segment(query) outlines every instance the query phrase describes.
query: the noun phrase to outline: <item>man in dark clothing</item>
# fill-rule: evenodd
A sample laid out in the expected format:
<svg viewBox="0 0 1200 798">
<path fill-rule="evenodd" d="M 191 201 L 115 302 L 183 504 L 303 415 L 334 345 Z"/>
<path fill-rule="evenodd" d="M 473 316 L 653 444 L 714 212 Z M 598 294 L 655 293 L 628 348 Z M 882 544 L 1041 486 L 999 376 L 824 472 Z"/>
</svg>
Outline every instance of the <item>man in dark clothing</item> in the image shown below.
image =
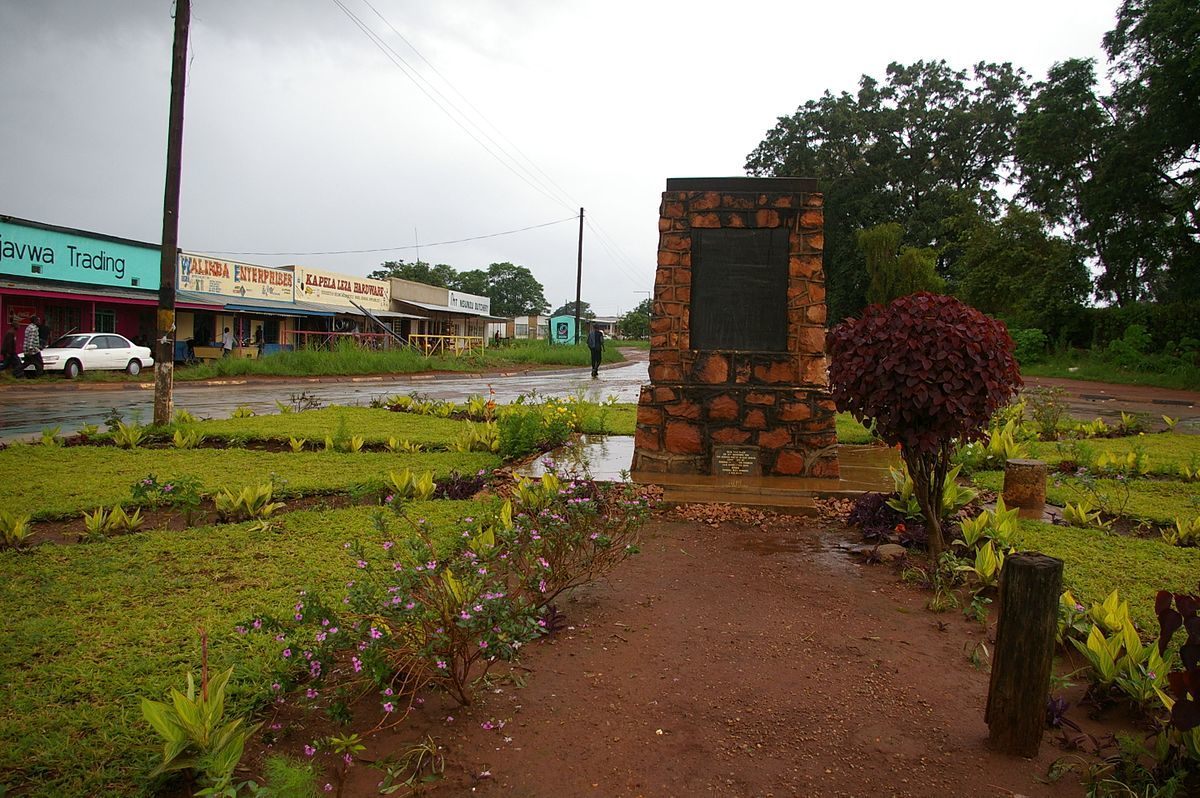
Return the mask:
<svg viewBox="0 0 1200 798">
<path fill-rule="evenodd" d="M 39 333 L 40 345 L 40 349 L 48 348 L 51 342 L 50 337 L 50 329 L 46 323 L 44 316 L 37 319 L 37 324 Z"/>
<path fill-rule="evenodd" d="M 591 359 L 592 377 L 597 378 L 602 356 L 603 342 L 604 335 L 595 324 L 592 324 L 587 338 L 587 345 L 591 354 Z"/>
<path fill-rule="evenodd" d="M 21 362 L 18 356 L 17 341 L 17 327 L 15 322 L 10 322 L 8 328 L 3 337 L 3 343 L 0 349 L 0 371 L 11 369 L 16 373 L 21 370 Z"/>
</svg>

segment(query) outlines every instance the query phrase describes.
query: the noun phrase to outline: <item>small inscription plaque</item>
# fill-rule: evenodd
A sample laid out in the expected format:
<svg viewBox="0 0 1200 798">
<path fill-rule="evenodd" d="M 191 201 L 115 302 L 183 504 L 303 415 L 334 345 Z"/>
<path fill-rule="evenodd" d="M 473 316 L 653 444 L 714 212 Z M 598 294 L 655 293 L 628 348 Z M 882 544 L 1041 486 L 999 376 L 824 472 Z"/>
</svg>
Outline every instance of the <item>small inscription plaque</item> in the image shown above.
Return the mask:
<svg viewBox="0 0 1200 798">
<path fill-rule="evenodd" d="M 743 446 L 719 445 L 713 447 L 713 462 L 712 471 L 713 475 L 730 476 L 761 476 L 760 451 L 759 447 L 753 446 Z"/>
</svg>

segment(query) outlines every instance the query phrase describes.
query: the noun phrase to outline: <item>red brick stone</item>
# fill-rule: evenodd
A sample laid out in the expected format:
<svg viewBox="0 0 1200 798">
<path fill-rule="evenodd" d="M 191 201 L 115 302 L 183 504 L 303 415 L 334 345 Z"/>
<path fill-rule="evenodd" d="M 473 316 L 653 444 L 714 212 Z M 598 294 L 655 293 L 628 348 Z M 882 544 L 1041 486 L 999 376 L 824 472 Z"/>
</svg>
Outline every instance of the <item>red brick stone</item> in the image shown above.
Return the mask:
<svg viewBox="0 0 1200 798">
<path fill-rule="evenodd" d="M 720 206 L 721 196 L 718 192 L 704 192 L 691 200 L 689 204 L 689 208 L 692 212 L 716 209 Z"/>
<path fill-rule="evenodd" d="M 836 414 L 836 404 L 832 398 L 824 398 L 817 401 L 817 407 L 823 414 Z"/>
<path fill-rule="evenodd" d="M 754 368 L 754 376 L 757 381 L 770 384 L 781 384 L 794 383 L 796 379 L 796 367 L 793 361 L 782 361 L 770 364 L 761 364 Z"/>
<path fill-rule="evenodd" d="M 701 418 L 701 408 L 699 404 L 685 400 L 678 403 L 665 405 L 664 410 L 670 417 L 697 420 Z"/>
<path fill-rule="evenodd" d="M 662 424 L 663 419 L 663 411 L 659 408 L 644 405 L 638 407 L 637 418 L 637 424 L 654 425 Z"/>
<path fill-rule="evenodd" d="M 796 347 L 793 351 L 804 353 L 824 353 L 826 334 L 824 328 L 813 325 L 800 326 L 797 332 L 797 342 Z"/>
<path fill-rule="evenodd" d="M 782 421 L 805 421 L 813 416 L 811 408 L 807 403 L 801 401 L 799 402 L 788 402 L 783 404 L 778 412 L 778 418 Z"/>
<path fill-rule="evenodd" d="M 667 267 L 679 265 L 681 253 L 666 251 L 658 251 L 657 261 L 657 265 L 661 267 Z"/>
<path fill-rule="evenodd" d="M 791 443 L 791 435 L 789 430 L 785 426 L 773 429 L 764 431 L 758 433 L 758 445 L 764 448 L 773 449 L 783 448 Z"/>
<path fill-rule="evenodd" d="M 789 307 L 805 306 L 811 303 L 811 295 L 809 283 L 801 281 L 794 281 L 787 289 L 787 302 Z"/>
<path fill-rule="evenodd" d="M 757 211 L 755 215 L 755 223 L 757 227 L 764 228 L 770 228 L 779 227 L 781 223 L 780 214 L 774 210 L 763 209 Z"/>
<path fill-rule="evenodd" d="M 776 395 L 772 393 L 762 392 L 749 392 L 745 398 L 745 403 L 752 405 L 758 405 L 773 406 L 776 402 Z"/>
<path fill-rule="evenodd" d="M 751 438 L 752 433 L 737 427 L 721 427 L 710 430 L 710 438 L 715 444 L 732 445 L 746 444 Z"/>
<path fill-rule="evenodd" d="M 670 219 L 679 219 L 684 217 L 685 212 L 684 203 L 677 201 L 665 201 L 662 203 L 661 216 Z"/>
<path fill-rule="evenodd" d="M 679 365 L 681 361 L 681 354 L 677 349 L 669 348 L 660 348 L 651 351 L 649 361 L 651 364 L 664 365 L 662 364 Z"/>
<path fill-rule="evenodd" d="M 804 245 L 806 250 L 810 250 L 816 252 L 822 252 L 824 239 L 823 232 L 813 232 L 804 236 Z"/>
<path fill-rule="evenodd" d="M 675 269 L 663 268 L 656 269 L 655 282 L 656 288 L 665 285 L 673 285 L 676 278 Z"/>
<path fill-rule="evenodd" d="M 808 292 L 811 302 L 816 303 L 825 303 L 826 292 L 823 283 L 814 282 L 809 284 L 809 288 Z"/>
<path fill-rule="evenodd" d="M 711 421 L 732 421 L 738 419 L 739 409 L 738 403 L 732 396 L 726 395 L 721 395 L 710 401 L 707 406 L 708 412 L 708 419 Z"/>
<path fill-rule="evenodd" d="M 682 252 L 689 251 L 691 245 L 690 236 L 672 233 L 660 235 L 659 249 L 667 251 Z"/>
<path fill-rule="evenodd" d="M 676 401 L 678 397 L 676 391 L 671 388 L 659 386 L 653 388 L 653 401 L 661 403 Z"/>
<path fill-rule="evenodd" d="M 803 364 L 803 370 L 801 382 L 820 385 L 826 385 L 828 381 L 828 376 L 826 362 L 824 356 L 819 357 L 805 358 Z"/>
<path fill-rule="evenodd" d="M 721 226 L 733 228 L 742 228 L 747 227 L 747 219 L 746 214 L 735 212 L 726 212 L 721 214 Z"/>
<path fill-rule="evenodd" d="M 692 228 L 719 228 L 721 225 L 721 220 L 717 213 L 711 212 L 703 213 L 692 214 L 689 218 L 689 223 Z"/>
<path fill-rule="evenodd" d="M 800 214 L 799 223 L 803 228 L 812 229 L 818 229 L 822 227 L 823 223 L 823 212 L 819 209 L 806 209 Z"/>
<path fill-rule="evenodd" d="M 672 220 L 665 218 L 660 217 L 658 224 L 658 228 L 660 232 L 665 232 L 669 231 L 673 229 L 673 224 Z"/>
<path fill-rule="evenodd" d="M 780 195 L 782 196 L 777 196 L 771 201 L 770 205 L 775 208 L 794 208 L 795 200 L 792 195 Z"/>
<path fill-rule="evenodd" d="M 668 317 L 656 317 L 651 320 L 650 329 L 652 333 L 663 333 L 672 329 L 674 322 L 674 320 Z"/>
<path fill-rule="evenodd" d="M 673 453 L 690 454 L 698 454 L 703 452 L 703 443 L 700 426 L 684 421 L 670 420 L 666 423 L 665 434 L 665 449 Z"/>
<path fill-rule="evenodd" d="M 649 375 L 652 382 L 679 383 L 683 381 L 683 375 L 682 371 L 678 366 L 670 365 L 656 366 L 649 366 Z"/>
<path fill-rule="evenodd" d="M 676 301 L 662 301 L 655 304 L 655 315 L 663 317 L 680 318 L 686 313 L 686 305 Z"/>
<path fill-rule="evenodd" d="M 749 195 L 734 193 L 722 194 L 721 201 L 722 207 L 734 209 L 740 209 L 745 210 L 754 208 L 754 197 Z"/>
<path fill-rule="evenodd" d="M 635 437 L 635 449 L 642 449 L 650 451 L 660 451 L 659 432 L 659 428 L 655 427 L 644 427 L 640 426 L 636 428 Z"/>
<path fill-rule="evenodd" d="M 674 299 L 682 302 L 686 302 L 690 303 L 691 289 L 689 286 L 677 286 L 674 290 Z"/>
<path fill-rule="evenodd" d="M 803 475 L 805 468 L 805 460 L 801 453 L 791 449 L 784 449 L 779 452 L 772 469 L 772 474 L 793 476 L 798 475 Z"/>
<path fill-rule="evenodd" d="M 804 195 L 804 207 L 811 208 L 818 208 L 823 207 L 823 194 L 819 193 L 813 193 Z"/>
<path fill-rule="evenodd" d="M 827 310 L 824 304 L 810 305 L 806 311 L 806 319 L 808 323 L 812 324 L 825 325 L 827 318 Z"/>
<path fill-rule="evenodd" d="M 766 417 L 764 411 L 760 409 L 752 409 L 746 413 L 741 425 L 747 429 L 761 430 L 767 427 Z"/>
<path fill-rule="evenodd" d="M 802 254 L 791 256 L 789 273 L 792 278 L 815 279 L 816 275 L 820 273 L 821 269 L 821 259 L 820 255 Z"/>
<path fill-rule="evenodd" d="M 706 354 L 697 361 L 694 374 L 697 381 L 708 384 L 718 384 L 727 382 L 729 374 L 729 364 L 725 356 L 718 354 Z"/>
<path fill-rule="evenodd" d="M 650 344 L 652 349 L 668 346 L 669 334 L 667 333 L 652 333 L 650 336 Z"/>
</svg>

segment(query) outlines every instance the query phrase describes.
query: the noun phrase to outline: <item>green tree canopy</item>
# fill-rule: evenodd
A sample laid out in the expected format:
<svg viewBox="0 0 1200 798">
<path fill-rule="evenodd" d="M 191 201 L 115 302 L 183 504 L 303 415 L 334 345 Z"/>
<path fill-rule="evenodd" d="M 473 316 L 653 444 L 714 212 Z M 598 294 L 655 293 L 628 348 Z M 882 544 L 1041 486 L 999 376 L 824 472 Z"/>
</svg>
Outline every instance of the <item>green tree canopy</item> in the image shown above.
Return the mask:
<svg viewBox="0 0 1200 798">
<path fill-rule="evenodd" d="M 569 300 L 553 311 L 550 315 L 555 316 L 565 315 L 574 316 L 576 304 L 574 300 Z M 589 302 L 584 301 L 580 301 L 580 318 L 594 319 L 596 314 L 591 310 Z"/>
<path fill-rule="evenodd" d="M 648 298 L 639 303 L 636 307 L 622 315 L 618 323 L 618 328 L 622 336 L 629 338 L 648 338 L 653 304 L 652 299 Z"/>
<path fill-rule="evenodd" d="M 782 118 L 746 160 L 746 169 L 751 175 L 816 177 L 825 198 L 825 266 L 831 322 L 860 310 L 866 301 L 868 278 L 857 250 L 856 231 L 891 221 L 898 222 L 913 246 L 938 252 L 937 272 L 946 276 L 957 252 L 948 246 L 951 239 L 950 219 L 975 206 L 993 214 L 1000 204 L 996 188 L 1004 181 L 1006 162 L 1011 158 L 1011 139 L 1028 89 L 1026 74 L 1008 64 L 978 63 L 970 71 L 953 69 L 944 61 L 920 61 L 911 65 L 889 64 L 883 82 L 864 74 L 856 93 L 826 94 L 802 104 L 792 116 Z"/>
<path fill-rule="evenodd" d="M 935 273 L 937 255 L 932 249 L 901 246 L 903 231 L 900 225 L 893 222 L 883 224 L 857 232 L 856 239 L 859 251 L 865 259 L 868 278 L 866 301 L 873 304 L 885 304 L 896 298 L 921 291 L 940 293 L 945 291 L 945 281 Z"/>
<path fill-rule="evenodd" d="M 528 268 L 507 262 L 489 264 L 487 272 L 487 288 L 486 295 L 490 297 L 492 315 L 507 317 L 544 314 L 549 307 L 542 284 L 535 278 Z"/>
<path fill-rule="evenodd" d="M 374 279 L 398 278 L 440 287 L 450 287 L 450 283 L 455 279 L 457 273 L 454 267 L 446 264 L 431 265 L 419 260 L 408 264 L 402 259 L 382 263 L 380 268 L 370 272 L 367 276 Z"/>
</svg>

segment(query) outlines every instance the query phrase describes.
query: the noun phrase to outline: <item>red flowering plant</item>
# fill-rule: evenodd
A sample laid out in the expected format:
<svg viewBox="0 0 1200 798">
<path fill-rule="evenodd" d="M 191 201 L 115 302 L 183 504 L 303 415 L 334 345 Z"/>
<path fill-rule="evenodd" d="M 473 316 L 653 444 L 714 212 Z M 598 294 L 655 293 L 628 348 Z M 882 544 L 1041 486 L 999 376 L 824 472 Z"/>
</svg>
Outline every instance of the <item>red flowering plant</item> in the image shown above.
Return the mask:
<svg viewBox="0 0 1200 798">
<path fill-rule="evenodd" d="M 1021 384 L 1012 340 L 1004 324 L 951 297 L 922 292 L 866 308 L 859 318 L 845 320 L 829 334 L 831 392 L 839 410 L 851 412 L 862 424 L 874 424 L 875 433 L 887 444 L 897 445 L 914 483 L 915 494 L 927 524 L 929 551 L 937 558 L 945 548 L 939 504 L 955 448 L 962 443 L 982 437 L 993 414 L 1009 401 Z"/>
</svg>

